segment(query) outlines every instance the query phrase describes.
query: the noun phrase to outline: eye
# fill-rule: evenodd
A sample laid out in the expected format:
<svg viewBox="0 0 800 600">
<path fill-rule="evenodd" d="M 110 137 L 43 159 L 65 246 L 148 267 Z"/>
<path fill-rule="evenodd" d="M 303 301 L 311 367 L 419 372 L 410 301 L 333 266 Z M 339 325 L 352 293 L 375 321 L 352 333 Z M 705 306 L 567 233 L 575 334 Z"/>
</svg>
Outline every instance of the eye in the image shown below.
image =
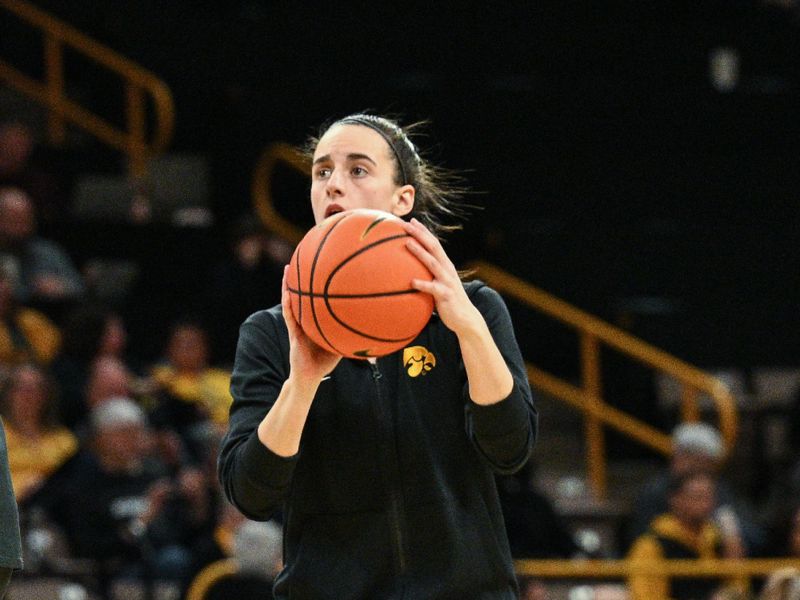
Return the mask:
<svg viewBox="0 0 800 600">
<path fill-rule="evenodd" d="M 368 174 L 368 172 L 364 167 L 360 166 L 354 166 L 351 170 L 351 172 L 354 176 L 359 177 L 363 176 Z"/>
<path fill-rule="evenodd" d="M 327 167 L 319 167 L 314 173 L 314 177 L 317 179 L 323 179 L 329 177 L 331 172 L 331 169 Z"/>
</svg>

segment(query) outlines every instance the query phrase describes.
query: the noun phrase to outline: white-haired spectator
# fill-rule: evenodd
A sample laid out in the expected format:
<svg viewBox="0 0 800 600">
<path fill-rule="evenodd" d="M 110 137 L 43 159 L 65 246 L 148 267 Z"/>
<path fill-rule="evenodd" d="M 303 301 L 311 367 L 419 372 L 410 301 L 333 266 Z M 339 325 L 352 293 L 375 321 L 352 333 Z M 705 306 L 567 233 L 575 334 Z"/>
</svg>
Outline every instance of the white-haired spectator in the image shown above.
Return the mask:
<svg viewBox="0 0 800 600">
<path fill-rule="evenodd" d="M 715 521 L 722 533 L 725 555 L 732 558 L 758 555 L 763 551 L 766 541 L 766 533 L 749 506 L 721 476 L 721 472 L 725 456 L 725 446 L 719 431 L 712 426 L 701 422 L 679 424 L 672 432 L 673 453 L 667 467 L 646 481 L 634 503 L 627 531 L 627 542 L 631 541 L 644 533 L 654 518 L 668 510 L 669 482 L 671 478 L 692 472 L 706 472 L 717 478 Z"/>
<path fill-rule="evenodd" d="M 239 528 L 234 537 L 234 554 L 240 568 L 241 572 L 265 575 L 272 579 L 280 571 L 282 564 L 282 531 L 279 525 L 273 522 L 259 522 L 246 520 Z"/>
</svg>

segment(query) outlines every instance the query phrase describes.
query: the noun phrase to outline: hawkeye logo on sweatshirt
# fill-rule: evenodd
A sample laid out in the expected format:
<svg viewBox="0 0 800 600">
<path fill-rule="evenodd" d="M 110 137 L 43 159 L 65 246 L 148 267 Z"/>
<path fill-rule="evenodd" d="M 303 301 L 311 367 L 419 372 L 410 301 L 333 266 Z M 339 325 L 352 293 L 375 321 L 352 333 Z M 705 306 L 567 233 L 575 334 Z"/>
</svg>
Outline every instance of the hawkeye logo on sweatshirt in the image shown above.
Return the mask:
<svg viewBox="0 0 800 600">
<path fill-rule="evenodd" d="M 410 377 L 415 377 L 426 374 L 436 366 L 436 360 L 434 354 L 430 352 L 423 346 L 412 346 L 404 349 L 403 354 L 403 365 Z"/>
</svg>

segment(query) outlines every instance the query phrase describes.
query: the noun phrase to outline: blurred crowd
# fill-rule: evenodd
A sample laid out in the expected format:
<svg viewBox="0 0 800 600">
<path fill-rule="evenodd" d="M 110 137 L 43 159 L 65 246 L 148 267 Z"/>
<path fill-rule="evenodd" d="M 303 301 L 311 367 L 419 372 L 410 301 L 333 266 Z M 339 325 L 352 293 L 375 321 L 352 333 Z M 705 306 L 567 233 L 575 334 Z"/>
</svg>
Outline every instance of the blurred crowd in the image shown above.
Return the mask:
<svg viewBox="0 0 800 600">
<path fill-rule="evenodd" d="M 0 412 L 6 432 L 13 487 L 20 509 L 25 565 L 21 578 L 69 572 L 100 597 L 109 597 L 117 581 L 170 582 L 176 594 L 184 592 L 203 567 L 238 554 L 247 567 L 247 539 L 255 539 L 253 525 L 223 500 L 216 476 L 217 444 L 225 430 L 230 402 L 229 375 L 239 325 L 248 314 L 278 302 L 281 268 L 292 249 L 269 236 L 256 219 L 246 215 L 227 225 L 228 252 L 191 277 L 203 280 L 203 298 L 186 298 L 186 313 L 172 310 L 166 328 L 155 323 L 146 334 L 158 350 L 156 358 L 137 357 L 130 347 L 129 327 L 122 310 L 124 299 L 98 294 L 99 282 L 58 239 L 70 225 L 69 197 L 58 174 L 34 162 L 34 130 L 19 121 L 0 123 Z M 263 561 L 260 577 L 273 577 L 276 565 Z M 157 312 L 160 297 L 147 298 Z"/>
<path fill-rule="evenodd" d="M 21 512 L 27 577 L 56 572 L 71 573 L 103 598 L 120 579 L 172 582 L 177 594 L 183 594 L 204 567 L 235 556 L 243 569 L 269 581 L 280 564 L 280 536 L 245 519 L 222 499 L 215 467 L 218 444 L 226 427 L 230 399 L 229 375 L 239 324 L 252 312 L 278 303 L 281 267 L 288 261 L 292 249 L 269 235 L 251 215 L 226 224 L 227 253 L 190 276 L 203 280 L 203 297 L 186 299 L 186 314 L 170 314 L 169 325 L 145 332 L 159 350 L 157 359 L 138 356 L 129 347 L 129 325 L 117 302 L 98 293 L 97 279 L 55 237 L 70 222 L 69 197 L 57 175 L 35 162 L 33 130 L 18 121 L 0 123 L 0 411 L 6 432 L 13 485 Z M 790 466 L 767 511 L 759 510 L 724 477 L 724 448 L 718 431 L 706 424 L 687 424 L 673 431 L 674 453 L 668 465 L 645 484 L 620 535 L 621 544 L 613 556 L 574 534 L 548 494 L 538 489 L 533 462 L 519 474 L 497 479 L 514 558 L 695 558 L 800 557 L 800 462 Z M 718 579 L 675 581 L 653 575 L 633 578 L 622 587 L 593 587 L 588 598 L 628 597 L 638 600 L 665 594 L 672 598 L 800 598 L 800 573 L 783 572 L 752 585 Z M 521 578 L 523 598 L 548 599 L 547 581 Z M 800 423 L 800 398 L 793 412 Z M 147 299 L 157 308 L 159 297 Z"/>
</svg>

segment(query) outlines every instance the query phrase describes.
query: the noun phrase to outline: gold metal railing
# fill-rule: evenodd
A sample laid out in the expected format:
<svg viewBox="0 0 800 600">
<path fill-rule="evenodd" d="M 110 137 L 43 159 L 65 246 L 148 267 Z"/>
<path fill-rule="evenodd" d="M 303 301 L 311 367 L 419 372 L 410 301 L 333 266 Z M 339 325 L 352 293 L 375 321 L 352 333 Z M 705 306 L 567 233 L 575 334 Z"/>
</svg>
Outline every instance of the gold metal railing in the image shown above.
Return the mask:
<svg viewBox="0 0 800 600">
<path fill-rule="evenodd" d="M 255 169 L 252 181 L 251 192 L 255 211 L 268 229 L 293 244 L 297 244 L 302 238 L 305 232 L 299 227 L 279 214 L 274 207 L 271 188 L 271 177 L 276 166 L 281 163 L 288 165 L 304 175 L 308 176 L 310 172 L 310 166 L 305 157 L 292 146 L 282 143 L 276 143 L 266 148 L 260 157 Z"/>
<path fill-rule="evenodd" d="M 469 266 L 477 276 L 501 293 L 568 325 L 579 332 L 582 380 L 579 386 L 557 377 L 531 364 L 527 364 L 528 375 L 532 385 L 571 405 L 585 414 L 587 471 L 591 488 L 597 498 L 605 498 L 607 494 L 607 461 L 603 426 L 608 426 L 665 455 L 673 452 L 669 435 L 634 417 L 606 403 L 603 397 L 601 374 L 601 347 L 608 346 L 655 370 L 668 374 L 681 383 L 681 418 L 685 421 L 697 421 L 700 417 L 699 400 L 702 394 L 711 398 L 718 414 L 719 427 L 729 453 L 735 441 L 737 429 L 737 415 L 735 401 L 729 390 L 720 380 L 637 338 L 584 312 L 489 263 L 477 261 Z M 302 229 L 286 219 L 276 211 L 271 194 L 271 176 L 277 164 L 284 163 L 307 176 L 310 170 L 307 161 L 293 147 L 286 144 L 275 144 L 265 149 L 254 171 L 252 194 L 255 210 L 269 230 L 293 243 L 298 243 L 304 234 Z"/>
<path fill-rule="evenodd" d="M 145 172 L 148 158 L 164 150 L 171 141 L 174 129 L 174 104 L 170 90 L 165 83 L 149 71 L 80 32 L 76 29 L 22 0 L 0 0 L 0 6 L 42 33 L 44 48 L 44 81 L 39 81 L 23 73 L 5 61 L 0 59 L 0 80 L 48 108 L 48 134 L 53 144 L 63 143 L 66 133 L 65 125 L 69 122 L 88 132 L 106 144 L 128 155 L 129 171 L 134 177 L 141 177 Z M 72 48 L 120 76 L 125 81 L 125 129 L 120 129 L 67 97 L 65 90 L 64 48 Z M 152 99 L 155 112 L 155 121 L 152 139 L 147 139 L 147 95 Z"/>
<path fill-rule="evenodd" d="M 603 425 L 609 426 L 627 435 L 642 444 L 668 456 L 672 451 L 670 436 L 635 418 L 605 403 L 602 395 L 600 354 L 603 344 L 661 372 L 667 373 L 682 384 L 682 420 L 694 421 L 699 419 L 698 399 L 702 393 L 711 398 L 718 413 L 719 425 L 727 450 L 731 449 L 735 441 L 737 428 L 737 413 L 733 396 L 720 380 L 641 340 L 584 312 L 489 263 L 477 262 L 470 265 L 478 277 L 498 291 L 574 328 L 578 333 L 580 342 L 582 381 L 578 387 L 530 364 L 526 365 L 531 384 L 581 410 L 585 415 L 585 431 L 590 484 L 597 497 L 604 498 L 607 491 L 606 457 Z"/>
<path fill-rule="evenodd" d="M 657 576 L 673 578 L 713 578 L 742 580 L 748 584 L 751 577 L 766 577 L 780 569 L 800 567 L 800 561 L 795 558 L 766 558 L 762 559 L 672 559 L 643 561 L 626 559 L 618 560 L 589 559 L 585 560 L 515 560 L 515 569 L 518 576 L 531 577 L 539 579 L 611 579 L 625 583 L 630 577 L 641 576 Z M 648 598 L 648 600 L 668 600 L 665 598 Z"/>
</svg>

